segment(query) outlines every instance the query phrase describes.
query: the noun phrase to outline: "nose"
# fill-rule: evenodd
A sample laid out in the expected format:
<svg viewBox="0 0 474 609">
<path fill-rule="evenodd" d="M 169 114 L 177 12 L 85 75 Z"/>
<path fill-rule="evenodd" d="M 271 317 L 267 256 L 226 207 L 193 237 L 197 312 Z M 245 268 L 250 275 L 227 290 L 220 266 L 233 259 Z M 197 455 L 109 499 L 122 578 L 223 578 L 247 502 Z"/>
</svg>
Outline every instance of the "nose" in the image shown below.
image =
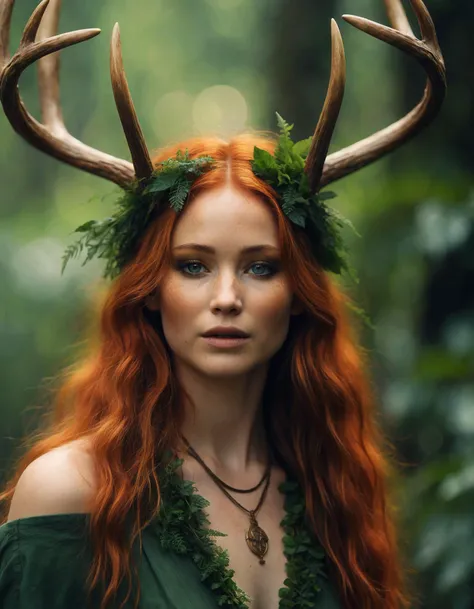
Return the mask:
<svg viewBox="0 0 474 609">
<path fill-rule="evenodd" d="M 213 288 L 213 292 L 211 300 L 211 306 L 213 309 L 217 308 L 221 310 L 226 310 L 236 308 L 241 308 L 242 302 L 241 288 L 233 273 L 230 277 L 224 276 L 216 280 Z"/>
</svg>

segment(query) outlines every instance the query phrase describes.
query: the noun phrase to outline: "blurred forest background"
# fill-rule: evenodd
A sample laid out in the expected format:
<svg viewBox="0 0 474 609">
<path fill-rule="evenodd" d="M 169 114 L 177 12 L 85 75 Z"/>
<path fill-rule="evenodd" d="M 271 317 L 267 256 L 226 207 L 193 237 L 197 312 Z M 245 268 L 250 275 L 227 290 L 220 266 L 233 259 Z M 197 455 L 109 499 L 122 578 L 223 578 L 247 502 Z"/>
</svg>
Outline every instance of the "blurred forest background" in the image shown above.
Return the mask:
<svg viewBox="0 0 474 609">
<path fill-rule="evenodd" d="M 425 0 L 437 27 L 448 70 L 448 96 L 440 116 L 422 135 L 387 158 L 333 185 L 339 196 L 333 204 L 354 222 L 362 237 L 350 243 L 361 284 L 347 287 L 371 318 L 375 329 L 362 328 L 363 343 L 369 352 L 385 430 L 397 448 L 400 460 L 406 463 L 403 478 L 403 530 L 423 609 L 474 609 L 474 87 L 472 78 L 474 9 L 473 0 Z M 414 106 L 422 94 L 425 78 L 418 64 L 400 52 L 352 28 L 340 16 L 349 12 L 387 23 L 383 0 L 138 0 L 131 2 L 124 0 L 63 0 L 60 32 L 99 26 L 103 35 L 62 52 L 61 87 L 64 119 L 71 133 L 89 145 L 123 158 L 130 158 L 112 96 L 109 73 L 109 42 L 114 22 L 120 22 L 124 60 L 130 86 L 149 147 L 157 147 L 193 134 L 215 132 L 227 136 L 248 128 L 276 130 L 275 109 L 294 125 L 297 140 L 312 135 L 324 99 L 330 68 L 330 17 L 335 17 L 341 29 L 347 54 L 347 85 L 344 103 L 331 151 L 354 142 L 398 119 Z M 61 256 L 77 225 L 111 214 L 111 184 L 60 163 L 31 148 L 16 135 L 2 114 L 0 118 L 0 286 L 1 471 L 4 476 L 18 451 L 21 437 L 33 430 L 41 410 L 48 402 L 49 380 L 74 359 L 102 285 L 100 263 L 71 262 L 61 278 Z M 14 10 L 10 48 L 14 49 L 37 0 L 22 0 Z M 22 96 L 31 112 L 40 117 L 35 68 L 28 69 L 21 81 Z M 419 31 L 408 2 L 406 7 L 415 32 Z"/>
</svg>

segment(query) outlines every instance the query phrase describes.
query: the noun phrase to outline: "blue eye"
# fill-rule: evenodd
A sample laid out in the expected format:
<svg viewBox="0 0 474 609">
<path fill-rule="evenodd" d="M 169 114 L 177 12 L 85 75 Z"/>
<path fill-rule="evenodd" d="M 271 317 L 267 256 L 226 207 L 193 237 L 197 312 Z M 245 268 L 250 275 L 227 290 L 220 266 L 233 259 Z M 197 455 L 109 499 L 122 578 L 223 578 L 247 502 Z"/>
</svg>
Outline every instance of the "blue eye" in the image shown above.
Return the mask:
<svg viewBox="0 0 474 609">
<path fill-rule="evenodd" d="M 188 261 L 178 262 L 176 268 L 185 275 L 190 276 L 198 277 L 202 273 L 196 273 L 190 272 L 186 269 L 192 265 L 204 267 L 202 263 L 197 260 L 186 260 Z M 251 267 L 262 267 L 267 268 L 269 272 L 265 274 L 257 273 L 254 275 L 257 277 L 264 278 L 268 278 L 273 276 L 277 271 L 276 265 L 261 261 L 263 262 L 257 262 L 252 264 Z"/>
<path fill-rule="evenodd" d="M 185 274 L 189 274 L 194 275 L 197 273 L 191 273 L 187 272 L 188 270 L 187 266 L 188 268 L 191 264 L 192 265 L 204 266 L 200 263 L 195 261 L 188 261 L 190 262 L 186 262 L 178 264 L 178 269 L 183 272 L 186 268 L 186 270 Z"/>
</svg>

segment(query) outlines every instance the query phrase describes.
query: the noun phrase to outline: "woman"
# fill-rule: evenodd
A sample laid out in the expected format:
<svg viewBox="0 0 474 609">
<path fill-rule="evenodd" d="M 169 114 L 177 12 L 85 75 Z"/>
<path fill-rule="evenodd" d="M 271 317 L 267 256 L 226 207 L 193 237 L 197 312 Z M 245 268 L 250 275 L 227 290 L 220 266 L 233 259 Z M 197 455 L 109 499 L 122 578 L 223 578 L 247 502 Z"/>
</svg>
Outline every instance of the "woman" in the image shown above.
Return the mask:
<svg viewBox="0 0 474 609">
<path fill-rule="evenodd" d="M 46 128 L 33 121 L 20 104 L 16 86 L 21 70 L 36 58 L 97 34 L 93 29 L 33 43 L 48 3 L 43 1 L 25 29 L 23 48 L 9 63 L 3 57 L 2 102 L 8 118 L 23 137 L 55 157 L 115 182 L 126 189 L 117 214 L 102 223 L 88 222 L 78 229 L 89 254 L 107 258 L 106 275 L 114 279 L 101 313 L 100 340 L 83 361 L 66 373 L 49 423 L 19 463 L 2 496 L 6 512 L 0 530 L 0 600 L 4 609 L 108 607 L 207 609 L 217 606 L 259 609 L 291 607 L 397 609 L 408 604 L 388 489 L 390 462 L 388 446 L 377 425 L 363 356 L 352 335 L 345 307 L 348 303 L 328 274 L 349 268 L 341 252 L 340 218 L 326 206 L 319 189 L 398 146 L 431 120 L 441 103 L 444 68 L 425 6 L 418 0 L 413 5 L 428 43 L 411 42 L 410 51 L 431 61 L 430 84 L 417 113 L 344 153 L 325 158 L 341 103 L 344 81 L 344 54 L 339 31 L 333 21 L 333 66 L 329 93 L 312 141 L 291 143 L 290 127 L 280 116 L 280 138 L 244 134 L 226 142 L 216 138 L 196 138 L 165 149 L 150 159 L 139 127 L 122 68 L 118 27 L 114 30 L 111 67 L 115 98 L 132 156 L 133 165 L 89 149 L 53 127 L 59 113 L 45 112 Z M 352 24 L 407 50 L 407 36 L 355 17 L 346 17 Z M 40 72 L 46 109 L 57 108 L 53 79 L 57 63 Z M 49 35 L 58 14 L 46 13 L 43 34 Z M 3 0 L 4 32 L 9 22 L 13 1 Z M 391 16 L 395 29 L 405 25 L 393 1 Z M 241 338 L 221 338 L 232 332 Z"/>
</svg>

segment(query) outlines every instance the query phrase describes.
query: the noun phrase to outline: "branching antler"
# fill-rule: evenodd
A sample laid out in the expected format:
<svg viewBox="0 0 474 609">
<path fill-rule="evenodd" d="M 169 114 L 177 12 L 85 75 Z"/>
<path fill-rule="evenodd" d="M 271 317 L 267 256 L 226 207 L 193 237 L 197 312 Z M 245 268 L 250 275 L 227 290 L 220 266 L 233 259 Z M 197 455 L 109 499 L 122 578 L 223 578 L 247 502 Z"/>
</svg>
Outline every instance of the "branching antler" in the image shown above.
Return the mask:
<svg viewBox="0 0 474 609">
<path fill-rule="evenodd" d="M 123 67 L 118 23 L 114 28 L 111 44 L 111 79 L 117 108 L 132 156 L 133 164 L 91 148 L 70 135 L 63 122 L 59 98 L 59 50 L 94 37 L 101 32 L 97 29 L 81 30 L 65 34 L 56 35 L 61 0 L 42 0 L 25 27 L 19 49 L 10 60 L 8 53 L 9 32 L 14 0 L 0 0 L 0 97 L 6 115 L 15 130 L 32 145 L 62 161 L 126 187 L 134 180 L 148 177 L 152 170 L 152 164 L 134 108 Z M 392 28 L 356 16 L 344 15 L 344 19 L 353 26 L 405 52 L 415 58 L 427 72 L 428 80 L 422 100 L 411 112 L 394 124 L 355 144 L 326 157 L 342 103 L 345 80 L 345 63 L 343 43 L 336 23 L 332 20 L 332 60 L 331 77 L 327 97 L 315 131 L 305 167 L 313 192 L 371 163 L 405 143 L 430 123 L 439 111 L 445 96 L 446 88 L 445 66 L 432 19 L 422 0 L 410 0 L 420 25 L 422 40 L 414 36 L 400 0 L 384 0 Z M 23 70 L 38 60 L 39 82 L 43 124 L 36 121 L 27 111 L 20 97 L 17 85 Z"/>
<path fill-rule="evenodd" d="M 55 35 L 59 18 L 61 0 L 43 0 L 34 11 L 24 30 L 18 51 L 10 58 L 8 50 L 11 16 L 15 0 L 0 0 L 0 97 L 6 116 L 17 133 L 38 149 L 66 163 L 109 180 L 124 188 L 136 179 L 147 177 L 151 173 L 152 165 L 134 109 L 124 72 L 121 54 L 118 23 L 115 27 L 111 47 L 111 72 L 114 94 L 122 123 L 132 155 L 133 163 L 114 157 L 83 144 L 69 133 L 64 124 L 60 105 L 59 86 L 59 50 L 95 37 L 100 33 L 100 29 L 89 29 Z M 29 114 L 22 101 L 17 87 L 20 76 L 27 67 L 38 60 L 42 124 Z"/>
<path fill-rule="evenodd" d="M 337 32 L 333 29 L 333 62 L 330 86 L 323 110 L 316 129 L 311 150 L 305 168 L 310 179 L 310 183 L 315 192 L 327 185 L 366 166 L 399 147 L 417 134 L 429 124 L 439 112 L 446 94 L 446 78 L 445 65 L 432 19 L 422 0 L 410 0 L 421 30 L 422 40 L 417 39 L 414 35 L 400 0 L 384 0 L 392 28 L 374 22 L 357 16 L 346 15 L 342 17 L 350 24 L 374 37 L 400 49 L 416 59 L 426 71 L 428 78 L 423 97 L 419 104 L 401 120 L 357 143 L 332 154 L 325 158 L 329 145 L 329 141 L 336 123 L 341 101 L 344 84 L 344 61 L 335 61 L 334 54 L 342 55 L 337 42 Z M 320 133 L 326 133 L 324 145 L 318 141 Z M 334 112 L 329 111 L 334 106 Z"/>
</svg>

